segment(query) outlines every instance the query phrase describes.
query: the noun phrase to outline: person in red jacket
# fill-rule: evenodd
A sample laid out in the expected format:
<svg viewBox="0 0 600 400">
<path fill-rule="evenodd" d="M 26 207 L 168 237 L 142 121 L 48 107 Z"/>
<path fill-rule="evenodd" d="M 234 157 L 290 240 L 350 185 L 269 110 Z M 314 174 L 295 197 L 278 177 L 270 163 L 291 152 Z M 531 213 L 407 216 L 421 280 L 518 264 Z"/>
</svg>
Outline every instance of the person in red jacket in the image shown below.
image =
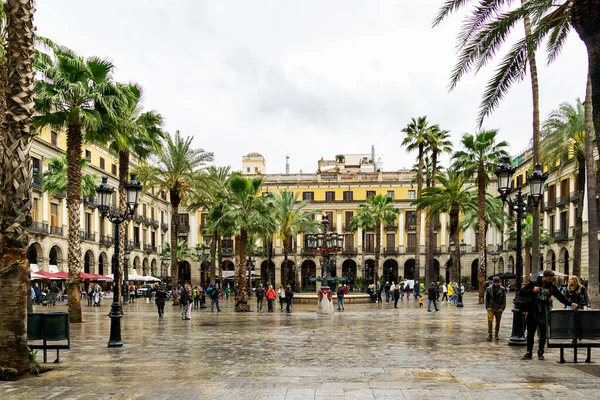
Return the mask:
<svg viewBox="0 0 600 400">
<path fill-rule="evenodd" d="M 269 285 L 268 289 L 266 293 L 266 297 L 268 302 L 268 312 L 274 312 L 274 302 L 277 296 L 277 295 L 272 285 Z"/>
</svg>

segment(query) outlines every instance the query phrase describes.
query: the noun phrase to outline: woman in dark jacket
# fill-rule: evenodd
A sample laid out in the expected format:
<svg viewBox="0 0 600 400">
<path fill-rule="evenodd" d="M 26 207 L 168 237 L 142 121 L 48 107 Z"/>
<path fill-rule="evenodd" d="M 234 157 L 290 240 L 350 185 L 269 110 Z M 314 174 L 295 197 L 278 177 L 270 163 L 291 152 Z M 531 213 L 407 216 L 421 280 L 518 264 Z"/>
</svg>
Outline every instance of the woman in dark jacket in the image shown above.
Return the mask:
<svg viewBox="0 0 600 400">
<path fill-rule="evenodd" d="M 567 288 L 567 296 L 569 303 L 578 305 L 577 310 L 583 310 L 585 306 L 591 307 L 589 299 L 586 288 L 581 284 L 577 276 L 574 275 L 569 277 Z M 566 308 L 573 309 L 572 305 Z"/>
<path fill-rule="evenodd" d="M 532 359 L 532 353 L 535 334 L 539 326 L 539 342 L 538 359 L 544 360 L 544 348 L 546 341 L 547 330 L 546 329 L 546 314 L 550 309 L 551 296 L 553 296 L 560 302 L 565 305 L 570 305 L 576 308 L 577 304 L 570 304 L 567 299 L 562 294 L 559 289 L 554 283 L 555 273 L 551 270 L 547 270 L 539 273 L 537 279 L 528 283 L 519 293 L 525 296 L 535 296 L 533 311 L 528 312 L 526 320 L 527 332 L 527 353 L 521 359 L 528 360 Z"/>
<path fill-rule="evenodd" d="M 163 285 L 159 286 L 155 296 L 155 303 L 158 309 L 159 318 L 162 318 L 164 314 L 165 301 L 166 301 L 167 294 L 165 289 Z"/>
<path fill-rule="evenodd" d="M 291 305 L 293 297 L 293 290 L 292 290 L 290 285 L 287 285 L 285 291 L 286 308 L 286 312 L 289 313 L 291 312 Z"/>
</svg>

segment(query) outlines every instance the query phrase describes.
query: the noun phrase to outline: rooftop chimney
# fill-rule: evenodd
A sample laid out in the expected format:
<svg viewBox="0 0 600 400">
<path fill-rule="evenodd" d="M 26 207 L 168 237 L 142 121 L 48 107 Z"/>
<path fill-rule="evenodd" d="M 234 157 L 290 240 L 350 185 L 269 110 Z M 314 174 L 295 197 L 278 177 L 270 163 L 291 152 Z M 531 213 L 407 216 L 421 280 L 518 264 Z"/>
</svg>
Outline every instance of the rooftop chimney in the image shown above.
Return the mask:
<svg viewBox="0 0 600 400">
<path fill-rule="evenodd" d="M 286 174 L 290 175 L 289 174 L 289 155 L 286 155 Z"/>
</svg>

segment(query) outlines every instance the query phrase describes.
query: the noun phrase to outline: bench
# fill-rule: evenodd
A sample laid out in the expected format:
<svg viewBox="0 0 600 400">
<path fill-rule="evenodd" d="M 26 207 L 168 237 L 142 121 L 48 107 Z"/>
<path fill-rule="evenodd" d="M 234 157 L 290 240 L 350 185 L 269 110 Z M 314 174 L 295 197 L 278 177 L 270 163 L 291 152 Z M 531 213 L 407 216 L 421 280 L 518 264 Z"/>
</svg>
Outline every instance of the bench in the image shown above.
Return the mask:
<svg viewBox="0 0 600 400">
<path fill-rule="evenodd" d="M 574 363 L 578 363 L 577 356 L 577 352 L 579 348 L 587 348 L 587 354 L 586 363 L 591 363 L 591 347 L 600 348 L 600 310 L 551 310 L 547 315 L 547 348 L 560 348 L 560 358 L 559 363 L 565 363 L 564 354 L 564 348 L 574 348 Z"/>
<path fill-rule="evenodd" d="M 42 341 L 41 344 L 27 344 L 32 349 L 43 349 L 44 364 L 47 362 L 47 350 L 57 350 L 57 357 L 54 363 L 59 363 L 59 349 L 70 349 L 70 333 L 69 316 L 67 312 L 57 312 L 55 313 L 28 313 L 27 330 L 28 341 Z M 50 344 L 47 342 L 64 342 L 62 343 L 54 343 Z"/>
</svg>

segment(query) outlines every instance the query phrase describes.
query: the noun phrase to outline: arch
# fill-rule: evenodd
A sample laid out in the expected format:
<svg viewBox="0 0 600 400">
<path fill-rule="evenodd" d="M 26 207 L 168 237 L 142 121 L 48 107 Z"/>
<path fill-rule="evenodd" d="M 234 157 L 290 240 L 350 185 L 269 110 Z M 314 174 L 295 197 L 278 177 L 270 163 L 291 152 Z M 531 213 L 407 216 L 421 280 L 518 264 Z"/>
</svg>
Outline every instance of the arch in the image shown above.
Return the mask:
<svg viewBox="0 0 600 400">
<path fill-rule="evenodd" d="M 374 283 L 374 279 L 375 261 L 372 259 L 367 259 L 365 262 L 364 274 L 365 284 L 369 285 Z"/>
<path fill-rule="evenodd" d="M 563 247 L 560 251 L 560 257 L 559 262 L 561 265 L 561 272 L 568 276 L 570 275 L 570 264 L 569 253 L 567 249 L 568 248 Z"/>
<path fill-rule="evenodd" d="M 497 273 L 500 274 L 504 273 L 504 259 L 503 257 L 499 257 L 498 262 L 498 268 Z"/>
<path fill-rule="evenodd" d="M 63 252 L 62 248 L 58 245 L 53 245 L 50 250 L 49 255 L 49 271 L 52 272 L 57 272 L 59 271 L 59 267 L 58 267 L 63 258 Z"/>
<path fill-rule="evenodd" d="M 452 263 L 452 258 L 451 258 L 446 262 L 445 267 L 446 271 L 445 276 L 445 283 L 449 283 L 451 279 Z"/>
<path fill-rule="evenodd" d="M 101 252 L 98 261 L 98 274 L 103 275 L 105 275 L 109 269 L 108 266 L 108 257 L 105 252 Z"/>
<path fill-rule="evenodd" d="M 546 262 L 547 266 L 546 268 L 556 271 L 556 255 L 554 251 L 553 250 L 549 250 L 547 254 L 547 260 Z"/>
<path fill-rule="evenodd" d="M 471 263 L 471 287 L 475 289 L 479 289 L 478 274 L 479 261 L 480 260 L 476 259 Z"/>
<path fill-rule="evenodd" d="M 515 266 L 514 257 L 511 255 L 510 254 L 508 261 L 508 269 L 510 270 L 506 272 L 516 273 L 515 272 Z"/>
<path fill-rule="evenodd" d="M 210 271 L 211 263 L 208 261 L 203 261 L 200 265 L 200 284 L 202 287 L 206 287 L 209 285 L 210 281 Z M 153 262 L 155 261 L 157 260 L 153 260 Z"/>
<path fill-rule="evenodd" d="M 151 268 L 150 266 L 151 275 L 156 276 L 157 276 L 158 271 L 157 268 L 157 261 L 155 258 L 151 260 Z"/>
<path fill-rule="evenodd" d="M 133 269 L 135 269 L 137 274 L 140 275 L 141 270 L 140 265 L 141 262 L 139 256 L 136 256 L 133 261 Z"/>
<path fill-rule="evenodd" d="M 187 261 L 180 261 L 178 264 L 179 269 L 178 273 L 178 277 L 179 283 L 183 284 L 187 282 L 191 282 L 191 266 L 189 262 Z"/>
<path fill-rule="evenodd" d="M 149 275 L 150 272 L 149 267 L 149 261 L 147 257 L 146 256 L 143 260 L 142 269 L 142 275 L 147 276 L 145 275 Z"/>
<path fill-rule="evenodd" d="M 38 269 L 36 270 L 43 270 L 43 250 L 40 244 L 36 242 L 34 242 L 29 245 L 26 256 L 30 264 L 32 270 Z"/>
<path fill-rule="evenodd" d="M 435 277 L 434 281 L 437 282 L 440 280 L 440 261 L 434 258 L 433 263 L 433 276 Z"/>
<path fill-rule="evenodd" d="M 306 290 L 308 291 L 312 290 L 316 290 L 316 282 L 310 280 L 310 278 L 317 276 L 317 266 L 313 260 L 307 259 L 301 265 L 301 286 L 302 290 Z"/>
<path fill-rule="evenodd" d="M 265 260 L 261 263 L 260 270 L 261 280 L 266 283 L 271 283 L 269 284 L 275 285 L 275 265 L 273 261 Z"/>
<path fill-rule="evenodd" d="M 351 285 L 355 285 L 356 283 L 357 271 L 357 266 L 356 262 L 352 259 L 346 259 L 342 264 L 342 276 L 346 278 L 348 282 L 346 282 L 349 286 Z"/>
<path fill-rule="evenodd" d="M 416 264 L 414 258 L 413 258 L 406 260 L 404 264 L 404 279 L 410 280 L 414 279 L 415 273 L 415 268 Z"/>
<path fill-rule="evenodd" d="M 383 278 L 384 282 L 398 282 L 398 264 L 396 260 L 394 259 L 388 259 L 384 262 L 383 267 Z"/>
<path fill-rule="evenodd" d="M 293 289 L 296 283 L 295 278 L 296 265 L 291 259 L 287 259 L 287 265 L 285 259 L 281 264 L 281 281 L 284 286 L 291 285 Z"/>
<path fill-rule="evenodd" d="M 221 270 L 224 271 L 235 271 L 235 267 L 233 262 L 229 260 L 224 260 L 222 264 L 222 266 Z"/>
<path fill-rule="evenodd" d="M 84 272 L 87 273 L 94 273 L 94 261 L 95 259 L 93 251 L 90 249 L 86 251 L 84 258 Z"/>
</svg>

